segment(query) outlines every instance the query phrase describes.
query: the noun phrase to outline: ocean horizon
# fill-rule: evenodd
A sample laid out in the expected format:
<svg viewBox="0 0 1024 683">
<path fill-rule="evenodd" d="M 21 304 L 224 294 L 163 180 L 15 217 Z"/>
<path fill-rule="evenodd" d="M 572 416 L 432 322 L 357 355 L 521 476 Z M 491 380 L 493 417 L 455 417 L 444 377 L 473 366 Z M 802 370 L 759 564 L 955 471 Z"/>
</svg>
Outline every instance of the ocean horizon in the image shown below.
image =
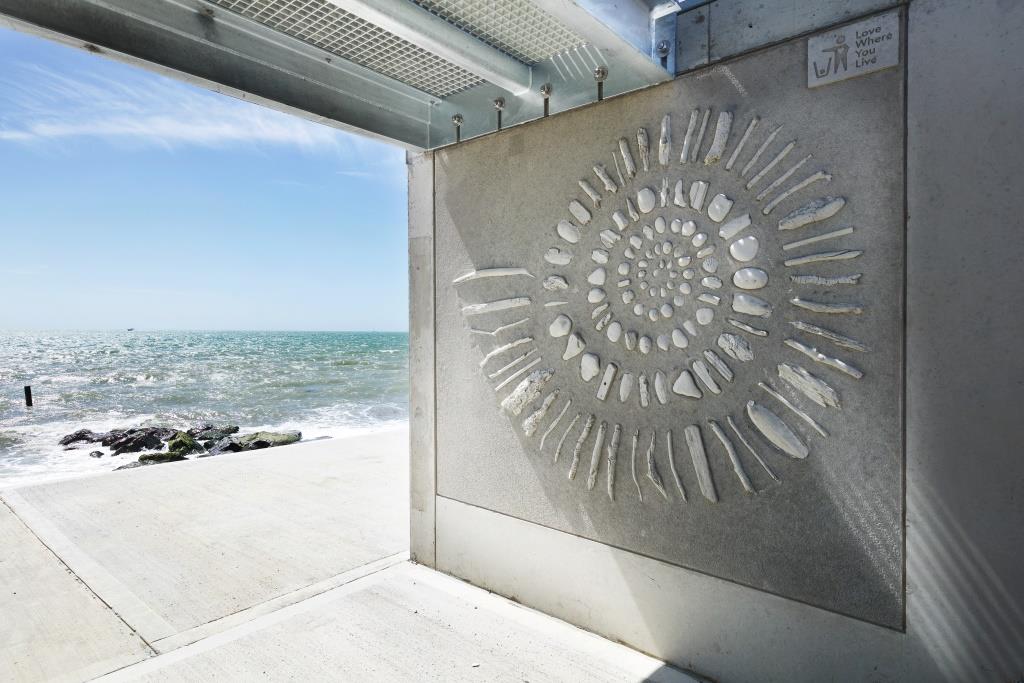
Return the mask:
<svg viewBox="0 0 1024 683">
<path fill-rule="evenodd" d="M 83 428 L 97 432 L 136 427 L 190 428 L 203 424 L 239 426 L 242 432 L 299 430 L 304 440 L 338 437 L 404 425 L 408 420 L 408 332 L 355 331 L 163 330 L 0 330 L 0 487 L 113 469 L 135 459 L 132 455 L 89 457 L 90 446 L 67 450 L 57 443 L 62 436 Z M 32 385 L 34 407 L 24 406 L 23 386 Z"/>
</svg>

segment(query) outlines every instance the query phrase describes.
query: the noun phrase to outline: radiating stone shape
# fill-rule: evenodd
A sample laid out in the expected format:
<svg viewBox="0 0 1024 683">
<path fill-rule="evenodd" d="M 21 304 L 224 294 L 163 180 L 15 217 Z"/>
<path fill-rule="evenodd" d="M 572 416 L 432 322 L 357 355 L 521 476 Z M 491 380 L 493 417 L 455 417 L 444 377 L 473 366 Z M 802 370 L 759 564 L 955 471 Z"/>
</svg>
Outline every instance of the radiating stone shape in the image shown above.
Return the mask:
<svg viewBox="0 0 1024 683">
<path fill-rule="evenodd" d="M 708 364 L 713 368 L 728 382 L 732 382 L 734 378 L 734 374 L 721 357 L 717 355 L 712 349 L 705 349 L 703 354 Z"/>
<path fill-rule="evenodd" d="M 796 459 L 805 459 L 809 453 L 809 449 L 789 426 L 777 415 L 769 409 L 753 401 L 748 401 L 746 405 L 747 414 L 751 422 L 766 439 L 784 453 Z"/>
<path fill-rule="evenodd" d="M 646 214 L 651 212 L 655 207 L 657 203 L 657 198 L 655 193 L 650 187 L 644 187 L 637 193 L 637 205 L 641 213 Z"/>
<path fill-rule="evenodd" d="M 748 362 L 754 359 L 753 352 L 747 340 L 742 336 L 730 333 L 721 333 L 716 341 L 718 345 L 726 355 L 736 360 L 743 362 Z"/>
<path fill-rule="evenodd" d="M 618 368 L 616 364 L 612 363 L 608 363 L 605 367 L 604 373 L 596 394 L 597 398 L 602 401 L 606 399 L 616 376 Z"/>
<path fill-rule="evenodd" d="M 714 310 L 709 308 L 698 308 L 695 313 L 695 318 L 700 325 L 708 325 L 714 320 Z"/>
<path fill-rule="evenodd" d="M 567 290 L 569 287 L 568 283 L 565 277 L 558 275 L 548 275 L 542 282 L 542 287 L 547 291 L 558 291 Z"/>
<path fill-rule="evenodd" d="M 828 219 L 840 211 L 845 204 L 845 198 L 828 196 L 814 200 L 790 213 L 779 221 L 778 230 L 789 230 L 801 228 L 812 223 Z"/>
<path fill-rule="evenodd" d="M 684 428 L 684 435 L 701 492 L 707 500 L 713 503 L 717 502 L 718 498 L 699 427 L 695 425 L 690 425 Z"/>
<path fill-rule="evenodd" d="M 618 187 L 617 185 L 608 173 L 604 165 L 598 164 L 592 168 L 595 174 L 603 185 L 605 190 L 613 193 L 617 192 Z"/>
<path fill-rule="evenodd" d="M 524 420 L 522 426 L 524 433 L 528 436 L 533 436 L 540 424 L 544 419 L 548 412 L 552 404 L 556 401 L 559 394 L 559 390 L 555 389 L 544 400 L 541 406 Z"/>
<path fill-rule="evenodd" d="M 627 217 L 620 211 L 615 211 L 612 215 L 612 219 L 616 226 L 620 231 L 624 230 L 629 224 Z"/>
<path fill-rule="evenodd" d="M 664 374 L 661 370 L 655 372 L 654 382 L 655 394 L 660 404 L 665 405 L 669 399 L 667 380 Z"/>
<path fill-rule="evenodd" d="M 695 323 L 691 320 L 687 320 L 683 322 L 683 328 L 687 334 L 691 337 L 696 337 L 698 334 L 698 330 Z"/>
<path fill-rule="evenodd" d="M 631 330 L 626 332 L 625 337 L 625 345 L 627 350 L 632 351 L 636 348 L 638 340 L 637 332 Z"/>
<path fill-rule="evenodd" d="M 707 246 L 699 250 L 696 254 L 696 258 L 701 259 L 705 258 L 710 255 L 714 253 L 715 249 L 715 245 L 710 245 L 712 246 Z"/>
<path fill-rule="evenodd" d="M 549 325 L 549 332 L 552 337 L 558 338 L 563 337 L 569 334 L 572 328 L 572 321 L 566 314 L 561 314 Z"/>
<path fill-rule="evenodd" d="M 657 216 L 654 223 L 655 232 L 659 234 L 663 234 L 666 232 L 668 225 L 666 219 L 661 216 Z"/>
<path fill-rule="evenodd" d="M 717 306 L 720 304 L 721 298 L 717 295 L 711 294 L 706 292 L 698 295 L 698 300 L 709 304 Z"/>
<path fill-rule="evenodd" d="M 585 343 L 581 336 L 576 333 L 572 333 L 567 339 L 565 351 L 562 356 L 563 360 L 569 360 L 580 354 L 585 349 Z"/>
<path fill-rule="evenodd" d="M 570 252 L 564 251 L 556 247 L 552 247 L 547 250 L 544 255 L 544 260 L 553 265 L 561 266 L 568 265 L 571 261 L 573 256 Z"/>
<path fill-rule="evenodd" d="M 733 121 L 733 113 L 724 111 L 719 114 L 714 135 L 709 149 L 704 160 L 705 165 L 711 165 L 717 163 L 721 158 L 724 153 L 727 144 Z"/>
<path fill-rule="evenodd" d="M 595 308 L 592 313 L 592 319 L 597 319 L 603 314 L 605 310 L 609 308 L 609 303 L 603 303 Z"/>
<path fill-rule="evenodd" d="M 706 243 L 707 239 L 707 235 L 702 232 L 695 234 L 691 240 L 691 245 L 696 248 L 700 248 Z"/>
<path fill-rule="evenodd" d="M 601 207 L 601 196 L 593 186 L 586 179 L 582 179 L 578 181 L 580 187 L 589 197 L 596 208 Z"/>
<path fill-rule="evenodd" d="M 631 197 L 626 198 L 627 207 L 627 211 L 632 221 L 639 221 L 640 215 Z"/>
<path fill-rule="evenodd" d="M 740 232 L 751 225 L 751 219 L 749 214 L 745 214 L 734 218 L 723 224 L 719 229 L 718 233 L 720 237 L 727 240 L 731 239 Z"/>
<path fill-rule="evenodd" d="M 759 248 L 759 242 L 758 238 L 752 235 L 748 235 L 737 240 L 730 244 L 729 249 L 730 254 L 737 262 L 748 262 L 754 259 L 757 255 Z"/>
<path fill-rule="evenodd" d="M 623 276 L 627 275 L 630 271 L 630 264 L 626 262 L 621 262 L 617 267 L 617 271 L 619 275 Z"/>
<path fill-rule="evenodd" d="M 733 296 L 732 308 L 735 312 L 753 316 L 766 318 L 771 316 L 772 310 L 771 304 L 761 298 L 751 295 L 742 293 L 738 293 Z"/>
<path fill-rule="evenodd" d="M 685 195 L 685 190 L 683 180 L 679 179 L 674 186 L 674 193 L 673 204 L 678 207 L 682 208 L 686 208 L 687 206 Z"/>
<path fill-rule="evenodd" d="M 648 317 L 652 322 L 656 322 L 659 316 L 659 312 L 656 308 L 652 308 L 648 310 Z M 655 294 L 655 290 L 651 290 L 650 295 L 653 297 Z"/>
<path fill-rule="evenodd" d="M 693 372 L 701 382 L 706 387 L 714 394 L 720 394 L 721 390 L 720 386 L 711 374 L 707 364 L 702 360 L 693 360 L 691 367 Z"/>
<path fill-rule="evenodd" d="M 627 290 L 622 293 L 621 297 L 624 304 L 629 304 L 633 302 L 636 296 L 634 290 Z"/>
<path fill-rule="evenodd" d="M 572 200 L 568 207 L 571 214 L 583 225 L 587 225 L 590 221 L 592 217 L 591 213 L 582 203 L 577 200 Z"/>
<path fill-rule="evenodd" d="M 691 208 L 698 212 L 701 212 L 709 185 L 706 181 L 693 181 L 690 187 L 689 194 L 689 203 Z"/>
<path fill-rule="evenodd" d="M 604 229 L 599 234 L 599 238 L 603 246 L 608 249 L 612 249 L 621 239 L 621 235 L 618 233 L 610 229 Z"/>
<path fill-rule="evenodd" d="M 633 310 L 634 315 L 638 316 L 643 316 L 646 310 L 645 306 L 641 303 L 637 302 L 639 303 L 635 303 L 632 310 Z"/>
<path fill-rule="evenodd" d="M 755 290 L 763 288 L 768 284 L 769 278 L 767 272 L 759 268 L 747 267 L 736 271 L 733 276 L 733 284 L 740 289 L 749 290 Z"/>
<path fill-rule="evenodd" d="M 629 236 L 629 245 L 635 249 L 642 249 L 643 243 L 643 238 L 639 235 L 633 235 Z"/>
<path fill-rule="evenodd" d="M 518 384 L 514 390 L 500 403 L 502 409 L 516 416 L 520 415 L 523 409 L 539 397 L 543 388 L 550 380 L 554 373 L 553 369 L 544 369 L 532 372 Z"/>
<path fill-rule="evenodd" d="M 591 252 L 591 257 L 594 262 L 600 264 L 607 264 L 610 256 L 609 252 L 603 249 L 596 249 Z"/>
<path fill-rule="evenodd" d="M 619 139 L 619 149 L 622 157 L 626 175 L 627 177 L 631 178 L 635 176 L 637 170 L 629 145 L 629 141 L 624 137 Z"/>
<path fill-rule="evenodd" d="M 650 143 L 648 134 L 645 128 L 640 127 L 637 131 L 636 136 L 638 149 L 642 168 L 644 172 L 649 172 L 650 168 Z"/>
<path fill-rule="evenodd" d="M 592 288 L 588 293 L 587 299 L 589 303 L 594 304 L 602 302 L 606 297 L 606 293 L 603 289 L 599 288 Z"/>
<path fill-rule="evenodd" d="M 717 258 L 713 256 L 710 256 L 703 261 L 701 265 L 703 270 L 709 273 L 713 273 L 717 272 L 719 265 Z"/>
<path fill-rule="evenodd" d="M 556 232 L 562 239 L 571 244 L 575 244 L 579 242 L 580 236 L 580 232 L 578 227 L 572 223 L 566 220 L 560 220 L 556 227 Z"/>
<path fill-rule="evenodd" d="M 642 231 L 645 238 L 653 241 L 655 237 L 654 229 L 649 225 L 645 225 L 642 227 Z"/>
<path fill-rule="evenodd" d="M 649 354 L 652 349 L 652 339 L 648 336 L 644 335 L 639 338 L 638 343 L 638 348 L 642 354 Z"/>
<path fill-rule="evenodd" d="M 689 340 L 683 331 L 677 328 L 672 330 L 671 336 L 673 345 L 679 348 L 687 348 L 689 344 Z"/>
<path fill-rule="evenodd" d="M 612 317 L 612 313 L 608 311 L 595 325 L 595 329 L 599 332 L 603 330 L 607 324 L 611 321 Z"/>
<path fill-rule="evenodd" d="M 640 374 L 638 378 L 638 383 L 640 403 L 642 408 L 648 408 L 650 401 L 649 384 L 646 375 Z"/>
<path fill-rule="evenodd" d="M 672 387 L 672 391 L 678 395 L 685 396 L 690 398 L 699 399 L 703 397 L 703 393 L 697 385 L 691 372 L 685 369 L 679 374 Z"/>
<path fill-rule="evenodd" d="M 619 385 L 619 396 L 620 402 L 625 402 L 630 395 L 635 383 L 635 376 L 630 373 L 624 373 L 621 377 Z"/>
<path fill-rule="evenodd" d="M 812 374 L 802 367 L 783 363 L 778 365 L 777 370 L 780 378 L 814 402 L 823 407 L 840 407 L 840 400 L 837 391 L 823 380 Z"/>
<path fill-rule="evenodd" d="M 666 334 L 661 334 L 657 336 L 656 343 L 658 348 L 664 351 L 668 351 L 670 347 L 670 336 Z"/>
<path fill-rule="evenodd" d="M 733 205 L 733 200 L 729 199 L 726 195 L 719 193 L 712 200 L 708 207 L 708 217 L 714 222 L 719 223 L 723 221 L 727 216 Z"/>
<path fill-rule="evenodd" d="M 662 119 L 659 140 L 659 163 L 663 166 L 667 166 L 670 160 L 671 142 L 671 118 L 669 114 L 665 114 Z"/>
<path fill-rule="evenodd" d="M 608 326 L 606 330 L 606 338 L 613 343 L 617 343 L 621 337 L 623 331 L 621 323 L 617 321 L 612 321 Z"/>
<path fill-rule="evenodd" d="M 588 382 L 595 378 L 600 372 L 600 359 L 596 354 L 590 353 L 584 353 L 581 358 L 580 367 L 581 376 L 584 382 Z"/>
<path fill-rule="evenodd" d="M 659 311 L 664 318 L 670 318 L 675 313 L 673 308 L 670 304 L 666 303 L 661 305 Z"/>
<path fill-rule="evenodd" d="M 709 289 L 719 289 L 723 286 L 723 282 L 719 278 L 715 276 L 707 276 L 701 279 L 701 285 Z"/>
<path fill-rule="evenodd" d="M 597 286 L 604 286 L 606 279 L 606 271 L 602 266 L 593 270 L 588 276 L 587 281 L 591 284 Z"/>
</svg>

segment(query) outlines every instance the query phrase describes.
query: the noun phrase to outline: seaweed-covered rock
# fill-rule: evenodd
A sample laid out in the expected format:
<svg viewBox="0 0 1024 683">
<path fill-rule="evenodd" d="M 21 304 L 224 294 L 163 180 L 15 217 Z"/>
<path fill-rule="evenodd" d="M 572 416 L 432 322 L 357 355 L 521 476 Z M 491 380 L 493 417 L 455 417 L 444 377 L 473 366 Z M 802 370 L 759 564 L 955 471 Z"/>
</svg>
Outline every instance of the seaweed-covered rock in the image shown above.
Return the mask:
<svg viewBox="0 0 1024 683">
<path fill-rule="evenodd" d="M 242 446 L 243 450 L 251 450 L 288 445 L 300 441 L 302 437 L 301 432 L 297 431 L 277 432 L 268 432 L 263 431 L 245 435 L 236 438 L 238 444 Z"/>
<path fill-rule="evenodd" d="M 167 441 L 168 453 L 174 453 L 181 456 L 186 456 L 195 453 L 200 453 L 205 449 L 191 436 L 186 432 L 177 432 Z"/>
<path fill-rule="evenodd" d="M 144 464 L 156 464 L 186 460 L 188 459 L 184 456 L 174 452 L 155 452 L 144 454 L 138 458 L 138 462 Z"/>
</svg>

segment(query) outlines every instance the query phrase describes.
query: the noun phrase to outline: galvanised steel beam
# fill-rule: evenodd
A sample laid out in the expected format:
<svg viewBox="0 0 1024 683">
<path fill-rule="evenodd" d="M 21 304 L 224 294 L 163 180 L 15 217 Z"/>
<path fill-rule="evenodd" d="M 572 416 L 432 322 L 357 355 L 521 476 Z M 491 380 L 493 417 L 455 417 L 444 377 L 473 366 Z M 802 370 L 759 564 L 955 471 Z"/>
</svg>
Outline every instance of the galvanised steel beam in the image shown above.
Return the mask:
<svg viewBox="0 0 1024 683">
<path fill-rule="evenodd" d="M 430 95 L 225 10 L 198 0 L 0 0 L 0 24 L 32 33 L 143 66 L 207 88 L 342 129 L 360 132 L 417 150 L 429 147 L 429 122 L 448 109 Z"/>
<path fill-rule="evenodd" d="M 454 25 L 408 0 L 327 0 L 332 4 L 462 68 L 475 74 L 513 95 L 520 95 L 530 90 L 532 84 L 530 67 L 481 41 Z"/>
</svg>

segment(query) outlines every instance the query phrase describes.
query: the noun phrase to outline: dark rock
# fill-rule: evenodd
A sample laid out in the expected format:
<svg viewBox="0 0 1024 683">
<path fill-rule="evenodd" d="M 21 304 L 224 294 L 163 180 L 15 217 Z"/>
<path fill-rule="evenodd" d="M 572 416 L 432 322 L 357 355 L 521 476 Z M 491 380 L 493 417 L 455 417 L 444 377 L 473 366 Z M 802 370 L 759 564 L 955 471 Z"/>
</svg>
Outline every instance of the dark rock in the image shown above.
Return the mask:
<svg viewBox="0 0 1024 683">
<path fill-rule="evenodd" d="M 93 451 L 89 453 L 90 457 L 97 458 L 102 458 L 104 454 L 103 453 L 102 451 Z"/>
<path fill-rule="evenodd" d="M 197 457 L 206 457 L 229 452 L 239 452 L 244 449 L 236 440 L 230 437 L 226 437 L 216 442 L 211 445 L 207 445 L 207 453 L 201 454 Z"/>
<path fill-rule="evenodd" d="M 124 433 L 109 445 L 115 455 L 162 448 L 162 441 L 152 428 L 141 428 L 137 429 L 131 429 Z"/>
<path fill-rule="evenodd" d="M 163 442 L 168 440 L 178 433 L 179 430 L 165 427 L 156 427 L 152 428 L 147 428 L 154 434 L 159 437 Z"/>
<path fill-rule="evenodd" d="M 188 430 L 189 435 L 200 441 L 218 441 L 224 438 L 237 433 L 239 430 L 239 426 L 228 426 L 216 427 L 212 425 L 204 425 L 201 427 Z"/>
<path fill-rule="evenodd" d="M 126 430 L 115 429 L 102 435 L 100 441 L 101 445 L 108 447 L 125 435 Z"/>
<path fill-rule="evenodd" d="M 66 446 L 80 442 L 89 443 L 95 443 L 103 438 L 104 434 L 97 434 L 87 429 L 82 429 L 63 437 L 59 441 L 59 445 Z"/>
<path fill-rule="evenodd" d="M 154 453 L 147 453 L 139 457 L 138 462 L 144 464 L 155 464 L 187 460 L 185 456 L 172 452 L 156 452 Z"/>
<path fill-rule="evenodd" d="M 201 452 L 203 451 L 203 447 L 191 436 L 185 432 L 178 432 L 167 441 L 168 452 L 183 456 Z"/>
<path fill-rule="evenodd" d="M 295 443 L 301 440 L 301 432 L 297 431 L 292 431 L 277 433 L 264 431 L 237 437 L 237 442 L 242 446 L 243 450 L 252 450 L 286 445 Z"/>
<path fill-rule="evenodd" d="M 118 467 L 114 469 L 114 471 L 131 469 L 145 466 L 156 463 L 134 461 Z"/>
</svg>

